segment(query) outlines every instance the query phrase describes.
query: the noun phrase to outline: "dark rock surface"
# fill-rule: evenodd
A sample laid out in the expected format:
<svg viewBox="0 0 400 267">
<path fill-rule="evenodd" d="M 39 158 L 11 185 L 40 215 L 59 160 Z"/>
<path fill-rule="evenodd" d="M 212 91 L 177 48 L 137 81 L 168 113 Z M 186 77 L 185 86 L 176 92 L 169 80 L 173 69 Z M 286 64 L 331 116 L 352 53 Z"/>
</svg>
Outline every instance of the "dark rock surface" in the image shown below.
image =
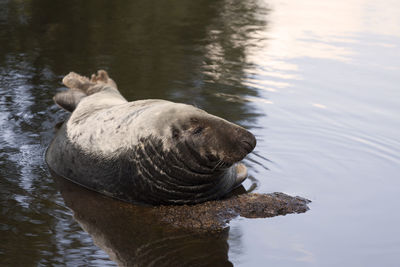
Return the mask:
<svg viewBox="0 0 400 267">
<path fill-rule="evenodd" d="M 170 224 L 174 226 L 194 230 L 211 231 L 219 230 L 225 227 L 230 220 L 238 216 L 249 218 L 262 218 L 271 217 L 293 213 L 304 213 L 309 209 L 307 205 L 310 201 L 300 197 L 294 197 L 281 193 L 261 194 L 251 193 L 232 196 L 224 200 L 211 201 L 196 205 L 172 206 L 162 206 L 154 207 L 152 212 L 160 216 L 160 221 Z"/>
</svg>

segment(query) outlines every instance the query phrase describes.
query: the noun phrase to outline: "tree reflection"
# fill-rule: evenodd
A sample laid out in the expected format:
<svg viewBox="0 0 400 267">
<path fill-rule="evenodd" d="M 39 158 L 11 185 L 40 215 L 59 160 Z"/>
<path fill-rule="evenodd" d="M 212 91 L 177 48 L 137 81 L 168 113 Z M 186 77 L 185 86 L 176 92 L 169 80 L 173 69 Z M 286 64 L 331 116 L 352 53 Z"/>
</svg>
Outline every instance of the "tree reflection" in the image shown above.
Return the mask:
<svg viewBox="0 0 400 267">
<path fill-rule="evenodd" d="M 53 106 L 51 98 L 60 86 L 61 77 L 70 71 L 89 74 L 100 68 L 106 69 L 119 85 L 122 93 L 130 100 L 149 98 L 160 98 L 194 104 L 214 114 L 235 122 L 250 122 L 259 114 L 244 98 L 258 93 L 242 83 L 246 70 L 252 67 L 246 58 L 247 48 L 255 44 L 252 34 L 266 26 L 264 20 L 257 16 L 267 11 L 261 8 L 255 0 L 237 1 L 229 0 L 171 1 L 121 1 L 73 0 L 66 2 L 48 0 L 0 1 L 0 98 L 1 132 L 0 175 L 7 178 L 2 181 L 0 203 L 2 211 L 1 218 L 5 244 L 0 246 L 0 253 L 4 252 L 10 265 L 28 263 L 48 264 L 75 260 L 63 258 L 66 250 L 91 246 L 88 242 L 72 233 L 79 230 L 69 218 L 65 208 L 60 208 L 57 203 L 61 203 L 52 180 L 46 172 L 41 155 L 52 136 L 54 122 L 65 115 Z M 215 241 L 217 249 L 227 250 L 226 235 Z M 76 252 L 89 257 L 96 248 Z M 25 251 L 25 258 L 19 258 L 20 251 Z M 232 94 L 236 102 L 230 102 Z M 32 223 L 21 223 L 32 219 Z M 229 263 L 225 257 L 222 262 Z"/>
</svg>

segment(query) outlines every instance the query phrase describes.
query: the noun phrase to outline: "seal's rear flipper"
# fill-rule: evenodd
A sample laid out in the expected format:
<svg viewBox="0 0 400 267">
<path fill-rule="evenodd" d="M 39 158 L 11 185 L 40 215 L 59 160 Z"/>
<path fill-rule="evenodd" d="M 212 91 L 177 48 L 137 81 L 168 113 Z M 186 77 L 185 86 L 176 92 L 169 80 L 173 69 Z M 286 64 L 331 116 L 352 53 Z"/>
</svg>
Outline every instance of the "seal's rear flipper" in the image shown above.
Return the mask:
<svg viewBox="0 0 400 267">
<path fill-rule="evenodd" d="M 85 97 L 107 89 L 111 89 L 116 91 L 119 96 L 119 92 L 116 83 L 108 76 L 107 72 L 103 70 L 98 70 L 97 75 L 93 74 L 90 79 L 84 76 L 82 76 L 74 72 L 71 72 L 63 78 L 63 84 L 70 89 L 66 91 L 56 94 L 53 98 L 56 104 L 66 110 L 71 112 L 74 111 L 80 101 Z"/>
<path fill-rule="evenodd" d="M 92 74 L 90 82 L 100 84 L 98 83 L 103 83 L 107 85 L 108 86 L 112 87 L 116 89 L 118 89 L 116 83 L 109 77 L 107 72 L 103 70 L 99 70 L 98 69 L 97 74 L 98 75 Z"/>
<path fill-rule="evenodd" d="M 69 90 L 58 93 L 53 97 L 54 102 L 61 107 L 66 110 L 70 112 L 72 112 L 83 98 L 87 96 L 83 91 L 76 89 L 69 89 Z"/>
<path fill-rule="evenodd" d="M 108 76 L 107 72 L 103 70 L 99 70 L 96 75 L 92 73 L 91 79 L 80 75 L 74 72 L 71 72 L 63 78 L 63 84 L 71 89 L 78 89 L 82 91 L 88 95 L 91 95 L 98 92 L 110 87 L 118 90 L 116 83 Z"/>
<path fill-rule="evenodd" d="M 78 89 L 83 91 L 86 92 L 86 91 L 89 87 L 94 85 L 87 77 L 83 76 L 80 75 L 74 72 L 70 72 L 69 74 L 64 77 L 62 81 L 65 86 L 71 89 Z"/>
</svg>

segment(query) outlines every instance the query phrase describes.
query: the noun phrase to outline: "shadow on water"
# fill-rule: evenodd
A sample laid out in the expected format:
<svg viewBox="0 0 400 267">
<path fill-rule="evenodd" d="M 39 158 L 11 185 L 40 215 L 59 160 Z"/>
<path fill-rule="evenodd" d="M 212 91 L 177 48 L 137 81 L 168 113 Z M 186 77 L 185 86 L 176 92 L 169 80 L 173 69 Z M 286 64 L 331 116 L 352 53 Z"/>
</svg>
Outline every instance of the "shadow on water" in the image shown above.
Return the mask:
<svg viewBox="0 0 400 267">
<path fill-rule="evenodd" d="M 65 118 L 66 114 L 53 104 L 52 97 L 61 87 L 61 77 L 71 71 L 87 74 L 101 68 L 106 69 L 119 85 L 122 94 L 130 100 L 146 98 L 160 98 L 194 104 L 214 114 L 250 127 L 259 114 L 249 102 L 235 100 L 257 95 L 256 91 L 243 85 L 244 70 L 251 67 L 246 58 L 246 48 L 254 45 L 248 35 L 252 32 L 265 27 L 265 21 L 258 19 L 256 14 L 268 12 L 257 5 L 257 1 L 213 1 L 209 0 L 193 1 L 76 1 L 60 2 L 48 0 L 34 0 L 22 1 L 0 1 L 0 229 L 2 240 L 0 247 L 0 263 L 13 266 L 42 264 L 105 265 L 110 264 L 108 257 L 94 246 L 89 236 L 72 220 L 70 211 L 66 208 L 44 163 L 43 154 L 53 135 L 55 123 Z M 225 233 L 217 237 L 200 237 L 199 244 L 224 252 L 217 259 L 228 264 L 226 257 L 227 246 Z M 149 227 L 148 231 L 165 231 Z M 166 230 L 165 237 L 174 234 Z M 191 253 L 189 249 L 180 253 Z"/>
</svg>

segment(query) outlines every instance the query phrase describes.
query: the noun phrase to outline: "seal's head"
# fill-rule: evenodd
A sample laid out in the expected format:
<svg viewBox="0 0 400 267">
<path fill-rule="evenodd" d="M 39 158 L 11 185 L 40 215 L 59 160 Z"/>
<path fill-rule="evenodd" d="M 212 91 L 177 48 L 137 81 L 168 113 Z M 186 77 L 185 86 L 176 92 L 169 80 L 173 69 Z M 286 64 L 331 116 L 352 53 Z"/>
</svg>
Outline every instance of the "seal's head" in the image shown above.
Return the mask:
<svg viewBox="0 0 400 267">
<path fill-rule="evenodd" d="M 224 169 L 243 159 L 246 155 L 252 151 L 256 145 L 256 140 L 253 134 L 241 127 L 216 116 L 211 115 L 206 112 L 191 105 L 179 104 L 175 104 L 163 109 L 163 113 L 158 116 L 159 122 L 164 124 L 168 121 L 168 126 L 162 133 L 164 139 L 170 145 L 169 148 L 186 159 L 193 158 L 193 164 L 214 169 Z"/>
</svg>

